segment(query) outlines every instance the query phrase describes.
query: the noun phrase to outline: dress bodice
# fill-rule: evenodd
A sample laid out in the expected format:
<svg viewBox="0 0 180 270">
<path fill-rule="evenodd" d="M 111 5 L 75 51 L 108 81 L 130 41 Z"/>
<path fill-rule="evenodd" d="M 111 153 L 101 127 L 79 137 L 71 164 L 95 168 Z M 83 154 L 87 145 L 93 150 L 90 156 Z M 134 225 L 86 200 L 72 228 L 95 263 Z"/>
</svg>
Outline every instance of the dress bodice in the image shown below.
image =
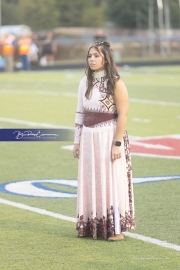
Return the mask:
<svg viewBox="0 0 180 270">
<path fill-rule="evenodd" d="M 89 99 L 86 98 L 84 93 L 83 98 L 83 106 L 85 111 L 94 111 L 110 113 L 115 113 L 116 111 L 116 107 L 112 96 L 109 96 L 108 98 L 107 91 L 107 80 L 105 75 L 104 77 L 96 78 L 93 79 L 93 88 Z"/>
<path fill-rule="evenodd" d="M 87 88 L 87 77 L 84 77 L 80 82 L 78 92 L 78 102 L 75 121 L 75 143 L 79 143 L 80 139 L 81 131 L 83 124 L 84 118 L 84 114 L 87 112 L 92 112 L 111 113 L 109 114 L 117 113 L 116 106 L 114 100 L 112 96 L 108 96 L 107 91 L 107 83 L 108 79 L 107 80 L 106 76 L 99 77 L 94 77 L 93 80 L 93 87 L 89 99 L 87 99 L 85 95 Z"/>
</svg>

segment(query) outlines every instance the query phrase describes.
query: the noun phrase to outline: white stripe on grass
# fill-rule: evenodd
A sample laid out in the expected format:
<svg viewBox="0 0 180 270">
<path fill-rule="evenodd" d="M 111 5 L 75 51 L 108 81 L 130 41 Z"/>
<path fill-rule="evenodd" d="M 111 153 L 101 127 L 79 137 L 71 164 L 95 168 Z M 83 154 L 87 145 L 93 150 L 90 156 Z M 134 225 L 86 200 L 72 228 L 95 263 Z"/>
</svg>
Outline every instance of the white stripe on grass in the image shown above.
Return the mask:
<svg viewBox="0 0 180 270">
<path fill-rule="evenodd" d="M 62 126 L 51 124 L 45 123 L 41 123 L 28 121 L 15 119 L 9 118 L 0 117 L 0 122 L 5 122 L 9 123 L 20 124 L 30 126 L 41 126 L 45 127 L 60 128 L 75 129 L 72 127 Z M 173 135 L 169 135 L 151 136 L 144 137 L 136 136 L 129 136 L 133 141 L 142 139 L 144 140 L 155 139 L 170 138 L 180 139 L 180 134 L 171 134 Z"/>
<path fill-rule="evenodd" d="M 169 106 L 180 107 L 180 103 L 172 102 L 160 101 L 150 100 L 138 99 L 134 98 L 130 98 L 129 101 L 131 102 L 138 103 L 149 104 L 158 105 L 165 106 Z"/>
<path fill-rule="evenodd" d="M 69 217 L 56 213 L 48 211 L 44 209 L 40 209 L 35 207 L 33 207 L 19 203 L 14 202 L 0 198 L 0 203 L 16 207 L 17 208 L 18 208 L 31 211 L 36 213 L 49 216 L 60 219 L 69 221 L 74 222 L 76 222 L 76 219 L 71 217 Z"/>
<path fill-rule="evenodd" d="M 136 153 L 131 151 L 131 155 L 134 156 L 146 157 L 155 158 L 159 158 L 172 159 L 179 160 L 180 158 L 180 156 L 172 156 L 162 155 L 154 154 L 140 153 Z M 60 147 L 65 150 L 69 150 L 72 151 L 73 149 L 73 145 L 69 145 L 65 146 Z M 132 141 L 130 141 L 130 146 L 132 143 Z M 166 150 L 170 150 L 171 149 L 167 149 L 166 147 Z M 133 144 L 135 144 L 134 141 Z M 156 148 L 156 146 L 153 147 Z M 139 143 L 138 145 L 140 145 Z M 161 147 L 163 148 L 163 146 Z M 165 150 L 165 146 L 164 148 Z"/>
<path fill-rule="evenodd" d="M 130 146 L 131 145 L 141 146 L 147 149 L 158 149 L 169 150 L 173 150 L 174 148 L 167 146 L 159 144 L 147 143 L 136 141 L 131 140 L 130 142 Z"/>
<path fill-rule="evenodd" d="M 33 79 L 35 80 L 23 78 L 24 79 L 17 79 L 17 78 L 12 81 L 11 83 L 7 84 L 7 77 L 5 80 L 1 80 L 1 81 L 5 81 L 6 83 L 6 87 L 8 84 L 8 86 L 13 84 L 17 82 L 23 83 L 24 82 L 28 83 L 28 82 L 36 84 L 44 83 L 57 84 L 72 84 L 77 81 L 78 84 L 78 82 L 81 78 L 81 76 L 79 76 L 75 77 L 70 79 L 72 80 L 65 81 L 63 80 L 67 78 L 58 79 L 60 80 L 54 79 Z"/>
<path fill-rule="evenodd" d="M 75 128 L 65 126 L 61 126 L 52 124 L 45 123 L 41 123 L 28 121 L 15 119 L 7 118 L 0 117 L 0 122 L 11 123 L 16 124 L 25 125 L 33 127 L 37 127 L 50 128 L 57 128 L 72 129 L 72 130 Z"/>
<path fill-rule="evenodd" d="M 134 156 L 146 157 L 155 158 L 160 158 L 171 159 L 175 159 L 178 160 L 176 159 L 180 160 L 180 156 L 169 156 L 163 155 L 153 154 L 139 153 L 135 153 L 131 152 L 131 155 Z"/>
<path fill-rule="evenodd" d="M 76 93 L 66 92 L 62 92 L 61 95 L 71 97 L 77 97 L 79 95 Z"/>
<path fill-rule="evenodd" d="M 17 208 L 26 210 L 37 213 L 43 215 L 49 216 L 60 219 L 73 222 L 76 223 L 76 218 L 70 217 L 56 213 L 48 211 L 47 210 L 29 206 L 20 203 L 14 202 L 0 198 L 0 203 L 7 205 L 9 205 Z M 178 251 L 180 251 L 180 246 L 170 243 L 153 238 L 144 236 L 142 235 L 126 232 L 124 234 L 129 237 L 137 239 L 145 242 L 150 243 L 163 247 L 172 249 Z"/>
<path fill-rule="evenodd" d="M 5 94 L 13 94 L 28 95 L 26 94 L 31 95 L 37 95 L 54 96 L 64 96 L 73 97 L 77 97 L 77 93 L 65 92 L 52 91 L 48 91 L 34 90 L 35 91 L 27 90 L 12 90 L 2 89 L 1 91 L 0 89 L 0 93 Z"/>
<path fill-rule="evenodd" d="M 7 118 L 0 117 L 0 122 L 11 123 L 16 124 L 25 125 L 33 127 L 55 128 L 59 128 L 72 129 L 72 130 L 75 128 L 70 127 L 55 125 L 54 124 L 40 123 L 22 120 Z M 138 139 L 142 139 L 145 140 L 157 138 L 165 138 L 167 137 L 180 139 L 180 135 L 176 134 L 174 135 L 170 135 L 151 137 L 137 137 L 136 139 L 134 138 L 129 142 L 132 144 L 137 145 L 144 146 L 147 148 L 151 147 L 152 148 L 157 148 L 159 149 L 160 147 L 167 150 L 172 149 L 169 147 L 157 145 L 147 144 L 147 145 L 143 142 L 139 142 L 135 141 Z M 133 155 L 138 156 L 142 156 L 151 157 L 155 158 L 180 159 L 180 157 L 172 156 L 168 156 L 149 154 L 131 153 Z M 72 150 L 72 147 L 74 146 L 64 146 L 63 149 Z"/>
<path fill-rule="evenodd" d="M 135 122 L 139 122 L 148 123 L 152 121 L 149 119 L 133 118 L 132 117 L 132 121 Z"/>
<path fill-rule="evenodd" d="M 147 87 L 152 87 L 152 86 L 157 88 L 158 87 L 164 87 L 162 88 L 166 87 L 171 88 L 176 87 L 174 88 L 178 87 L 179 89 L 179 83 L 174 83 L 170 84 L 166 83 L 155 83 L 139 82 L 128 82 L 125 84 L 130 85 L 138 85 L 139 87 L 143 86 L 142 87 L 146 86 Z"/>
<path fill-rule="evenodd" d="M 170 243 L 166 242 L 167 241 L 162 241 L 158 239 L 153 238 L 144 236 L 142 235 L 135 234 L 133 233 L 125 232 L 124 234 L 132 238 L 133 238 L 146 242 L 154 244 L 160 246 L 172 249 L 179 251 L 180 251 L 180 246 Z"/>
<path fill-rule="evenodd" d="M 56 96 L 64 96 L 73 97 L 77 97 L 78 95 L 77 93 L 67 92 L 49 91 L 43 91 L 37 90 L 39 91 L 33 90 L 35 91 L 27 90 L 14 90 L 2 89 L 1 91 L 0 89 L 0 93 L 5 94 L 10 94 L 8 93 L 17 94 L 32 94 L 39 95 Z M 172 102 L 161 101 L 149 100 L 140 99 L 134 98 L 130 98 L 129 101 L 135 103 L 151 104 L 165 106 L 172 106 L 179 107 L 180 105 L 180 103 Z"/>
<path fill-rule="evenodd" d="M 129 137 L 133 140 L 139 140 L 143 139 L 144 140 L 155 139 L 159 139 L 172 138 L 180 140 L 180 134 L 173 134 L 169 135 L 164 135 L 150 136 L 143 137 L 137 136 L 131 136 Z"/>
</svg>

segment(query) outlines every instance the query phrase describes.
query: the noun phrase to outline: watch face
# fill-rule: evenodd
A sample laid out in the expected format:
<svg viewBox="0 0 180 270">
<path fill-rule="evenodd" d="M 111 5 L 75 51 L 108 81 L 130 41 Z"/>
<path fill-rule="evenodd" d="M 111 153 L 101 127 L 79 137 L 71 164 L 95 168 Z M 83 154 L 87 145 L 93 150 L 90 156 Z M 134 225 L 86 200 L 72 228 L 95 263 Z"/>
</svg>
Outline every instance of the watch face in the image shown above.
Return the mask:
<svg viewBox="0 0 180 270">
<path fill-rule="evenodd" d="M 116 141 L 113 143 L 117 146 L 121 146 L 121 142 L 120 141 Z"/>
</svg>

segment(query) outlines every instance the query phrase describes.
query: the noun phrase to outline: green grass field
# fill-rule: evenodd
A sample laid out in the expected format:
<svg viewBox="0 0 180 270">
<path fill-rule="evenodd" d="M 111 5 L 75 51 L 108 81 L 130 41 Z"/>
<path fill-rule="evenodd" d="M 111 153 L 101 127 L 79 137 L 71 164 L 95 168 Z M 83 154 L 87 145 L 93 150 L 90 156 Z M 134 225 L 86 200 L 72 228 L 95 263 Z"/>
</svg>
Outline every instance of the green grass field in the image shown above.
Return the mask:
<svg viewBox="0 0 180 270">
<path fill-rule="evenodd" d="M 141 240 L 137 240 L 127 236 L 124 241 L 113 243 L 100 239 L 96 241 L 89 238 L 80 239 L 76 237 L 75 223 L 43 215 L 0 203 L 0 228 L 1 232 L 0 249 L 1 258 L 0 263 L 0 270 L 52 270 L 101 269 L 108 270 L 112 269 L 131 270 L 177 270 L 180 263 L 180 255 L 178 251 L 146 242 Z M 0 128 L 23 128 L 44 127 L 48 124 L 62 126 L 73 127 L 77 100 L 77 92 L 79 81 L 85 75 L 83 70 L 66 70 L 57 72 L 22 72 L 11 74 L 0 74 Z M 130 104 L 127 128 L 129 135 L 142 137 L 180 134 L 180 67 L 142 67 L 119 71 L 128 88 Z M 0 184 L 21 180 L 56 179 L 77 179 L 77 160 L 73 159 L 71 151 L 62 149 L 62 146 L 71 145 L 73 142 L 0 142 Z M 134 185 L 136 221 L 137 228 L 131 232 L 133 233 L 154 238 L 180 246 L 179 228 L 180 224 L 180 204 L 179 199 L 180 189 L 179 180 L 171 180 L 162 182 Z M 180 175 L 180 160 L 178 159 L 132 156 L 133 170 L 133 177 Z M 42 198 L 22 196 L 5 193 L 0 190 L 0 198 L 57 213 L 70 217 L 76 217 L 76 199 Z M 47 184 L 46 187 L 53 188 L 58 190 L 59 186 Z M 134 119 L 148 119 L 148 122 L 134 121 Z M 66 192 L 73 191 L 70 187 L 63 187 Z M 165 102 L 162 106 L 159 101 Z M 144 99 L 147 103 L 141 103 Z"/>
</svg>

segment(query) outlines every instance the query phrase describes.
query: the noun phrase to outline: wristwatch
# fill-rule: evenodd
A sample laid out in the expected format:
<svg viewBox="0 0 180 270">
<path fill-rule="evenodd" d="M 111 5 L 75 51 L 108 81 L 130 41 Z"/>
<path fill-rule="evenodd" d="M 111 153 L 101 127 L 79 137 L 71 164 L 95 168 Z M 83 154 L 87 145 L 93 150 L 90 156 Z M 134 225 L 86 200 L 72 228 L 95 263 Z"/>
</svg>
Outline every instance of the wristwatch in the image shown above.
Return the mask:
<svg viewBox="0 0 180 270">
<path fill-rule="evenodd" d="M 113 141 L 113 144 L 117 146 L 121 146 L 121 142 L 119 141 Z"/>
</svg>

